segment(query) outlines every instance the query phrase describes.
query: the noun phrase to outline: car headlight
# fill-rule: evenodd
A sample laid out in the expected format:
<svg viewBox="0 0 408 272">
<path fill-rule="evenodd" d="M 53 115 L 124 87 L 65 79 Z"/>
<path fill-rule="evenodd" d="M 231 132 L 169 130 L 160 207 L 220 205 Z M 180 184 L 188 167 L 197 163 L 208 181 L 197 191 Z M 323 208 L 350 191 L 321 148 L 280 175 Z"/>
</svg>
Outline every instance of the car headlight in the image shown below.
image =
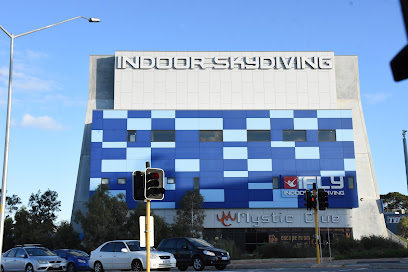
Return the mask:
<svg viewBox="0 0 408 272">
<path fill-rule="evenodd" d="M 227 254 L 228 257 L 230 255 L 228 251 Z"/>
<path fill-rule="evenodd" d="M 158 259 L 159 258 L 158 255 L 154 254 L 150 254 L 150 258 L 153 259 Z"/>
<path fill-rule="evenodd" d="M 48 261 L 44 260 L 38 260 L 38 263 L 41 264 L 48 264 Z"/>
<path fill-rule="evenodd" d="M 78 262 L 81 263 L 86 263 L 86 261 L 81 259 L 78 259 Z"/>
<path fill-rule="evenodd" d="M 211 256 L 215 256 L 215 253 L 211 251 L 205 250 L 202 252 L 206 255 Z"/>
</svg>

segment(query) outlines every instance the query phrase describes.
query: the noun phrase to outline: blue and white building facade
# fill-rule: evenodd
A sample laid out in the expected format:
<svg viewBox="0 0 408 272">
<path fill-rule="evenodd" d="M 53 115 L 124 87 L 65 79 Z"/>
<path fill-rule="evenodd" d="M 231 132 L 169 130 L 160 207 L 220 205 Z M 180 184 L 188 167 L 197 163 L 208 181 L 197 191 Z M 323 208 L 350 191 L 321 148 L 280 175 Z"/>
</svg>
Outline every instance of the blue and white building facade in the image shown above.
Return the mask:
<svg viewBox="0 0 408 272">
<path fill-rule="evenodd" d="M 387 235 L 372 163 L 359 94 L 357 56 L 334 56 L 334 52 L 154 52 L 116 51 L 115 56 L 90 56 L 90 91 L 82 151 L 73 210 L 80 209 L 101 183 L 108 184 L 112 194 L 124 193 L 130 211 L 139 203 L 133 200 L 132 173 L 136 170 L 144 170 L 146 162 L 165 171 L 165 198 L 161 201 L 152 201 L 151 206 L 155 213 L 165 217 L 168 222 L 172 222 L 180 199 L 189 190 L 199 190 L 203 197 L 206 216 L 204 236 L 208 239 L 229 238 L 240 241 L 242 250 L 250 252 L 259 244 L 286 241 L 311 243 L 314 224 L 313 214 L 305 209 L 304 192 L 315 184 L 329 192 L 329 209 L 319 213 L 320 225 L 339 235 L 353 236 L 357 238 L 367 235 Z"/>
</svg>

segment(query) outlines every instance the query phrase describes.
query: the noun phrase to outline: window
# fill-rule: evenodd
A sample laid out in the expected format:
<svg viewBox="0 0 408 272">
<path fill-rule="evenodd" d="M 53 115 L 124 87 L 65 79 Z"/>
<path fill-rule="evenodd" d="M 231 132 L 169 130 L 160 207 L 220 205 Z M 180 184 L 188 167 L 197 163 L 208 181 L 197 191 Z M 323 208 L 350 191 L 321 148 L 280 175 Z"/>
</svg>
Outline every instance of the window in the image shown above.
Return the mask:
<svg viewBox="0 0 408 272">
<path fill-rule="evenodd" d="M 7 257 L 15 257 L 16 254 L 18 249 L 17 248 L 13 248 L 12 251 L 11 249 L 7 255 Z"/>
<path fill-rule="evenodd" d="M 348 177 L 348 188 L 351 189 L 355 189 L 354 182 L 354 177 Z"/>
<path fill-rule="evenodd" d="M 17 259 L 18 258 L 22 258 L 26 257 L 26 253 L 25 253 L 24 249 L 19 249 L 16 254 Z"/>
<path fill-rule="evenodd" d="M 136 142 L 136 130 L 128 130 L 127 133 L 127 142 Z"/>
<path fill-rule="evenodd" d="M 283 141 L 306 141 L 306 131 L 304 130 L 283 130 Z"/>
<path fill-rule="evenodd" d="M 175 142 L 175 131 L 173 130 L 152 130 L 151 133 L 151 141 L 154 142 Z"/>
<path fill-rule="evenodd" d="M 118 184 L 124 185 L 125 183 L 126 185 L 126 178 L 118 178 Z"/>
<path fill-rule="evenodd" d="M 272 180 L 273 185 L 273 189 L 279 189 L 279 177 L 273 177 Z"/>
<path fill-rule="evenodd" d="M 113 243 L 110 243 L 106 244 L 106 245 L 102 247 L 100 251 L 103 252 L 115 252 L 115 244 Z"/>
<path fill-rule="evenodd" d="M 200 142 L 222 142 L 223 140 L 223 131 L 221 130 L 202 130 L 204 131 L 199 131 L 199 138 Z"/>
<path fill-rule="evenodd" d="M 200 178 L 198 177 L 194 177 L 193 182 L 193 189 L 195 190 L 199 190 L 200 188 Z"/>
<path fill-rule="evenodd" d="M 109 183 L 109 178 L 102 178 L 101 180 L 101 184 L 108 185 Z"/>
<path fill-rule="evenodd" d="M 123 248 L 127 250 L 127 249 L 126 245 L 122 242 L 116 242 L 115 245 L 116 243 L 115 248 L 116 248 L 115 251 L 117 252 L 121 252 L 121 251 Z"/>
<path fill-rule="evenodd" d="M 318 133 L 319 141 L 336 141 L 336 130 L 319 130 Z"/>
<path fill-rule="evenodd" d="M 185 249 L 188 249 L 188 245 L 186 240 L 184 239 L 179 239 L 177 242 L 177 249 L 181 250 Z"/>
<path fill-rule="evenodd" d="M 266 142 L 271 141 L 270 131 L 268 130 L 262 131 L 264 130 L 248 130 L 247 133 L 247 141 L 250 142 Z"/>
<path fill-rule="evenodd" d="M 175 178 L 173 177 L 168 177 L 167 180 L 167 184 L 175 184 Z"/>
<path fill-rule="evenodd" d="M 165 247 L 168 249 L 176 249 L 176 245 L 177 239 L 169 239 L 166 244 Z"/>
</svg>

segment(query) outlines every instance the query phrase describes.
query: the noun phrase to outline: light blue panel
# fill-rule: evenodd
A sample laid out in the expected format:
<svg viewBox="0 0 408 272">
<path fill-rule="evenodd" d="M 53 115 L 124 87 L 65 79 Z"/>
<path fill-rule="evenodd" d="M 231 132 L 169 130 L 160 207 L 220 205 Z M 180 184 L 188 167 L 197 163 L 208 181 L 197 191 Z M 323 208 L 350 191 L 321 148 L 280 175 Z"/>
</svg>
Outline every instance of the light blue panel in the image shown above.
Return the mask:
<svg viewBox="0 0 408 272">
<path fill-rule="evenodd" d="M 89 190 L 91 191 L 95 191 L 101 183 L 101 178 L 90 178 L 90 186 Z"/>
<path fill-rule="evenodd" d="M 92 130 L 91 138 L 91 142 L 102 142 L 103 140 L 103 130 Z"/>
<path fill-rule="evenodd" d="M 101 168 L 101 172 L 127 172 L 126 161 L 127 160 L 102 160 Z M 137 170 L 136 168 L 135 170 Z"/>
<path fill-rule="evenodd" d="M 221 118 L 199 118 L 199 129 L 202 130 L 222 130 L 223 128 L 223 119 Z"/>
<path fill-rule="evenodd" d="M 275 201 L 249 201 L 249 208 L 271 208 L 275 207 L 274 202 Z"/>
<path fill-rule="evenodd" d="M 247 140 L 247 130 L 231 130 L 227 129 L 229 130 L 223 130 L 223 141 L 226 142 L 235 142 L 242 141 L 246 142 Z"/>
<path fill-rule="evenodd" d="M 168 184 L 167 181 L 167 177 L 165 177 L 164 187 L 166 191 L 175 190 L 176 188 L 176 184 Z"/>
<path fill-rule="evenodd" d="M 175 142 L 151 142 L 151 147 L 154 148 L 175 148 Z"/>
<path fill-rule="evenodd" d="M 319 147 L 295 147 L 295 158 L 298 159 L 320 159 L 320 156 Z"/>
<path fill-rule="evenodd" d="M 272 159 L 248 159 L 248 171 L 272 171 Z"/>
<path fill-rule="evenodd" d="M 115 197 L 119 195 L 119 194 L 123 194 L 126 198 L 126 190 L 109 190 L 108 192 L 113 196 Z"/>
<path fill-rule="evenodd" d="M 150 161 L 151 159 L 151 148 L 149 147 L 128 147 L 127 150 L 126 158 L 132 160 L 141 160 Z"/>
<path fill-rule="evenodd" d="M 344 159 L 344 170 L 347 171 L 356 171 L 356 164 L 355 159 Z"/>
<path fill-rule="evenodd" d="M 317 110 L 317 118 L 342 118 L 342 110 Z"/>
<path fill-rule="evenodd" d="M 223 158 L 226 159 L 246 159 L 248 158 L 248 154 L 247 147 L 223 147 Z"/>
<path fill-rule="evenodd" d="M 252 190 L 259 189 L 273 189 L 273 187 L 272 183 L 248 183 L 248 189 Z"/>
<path fill-rule="evenodd" d="M 345 176 L 345 171 L 320 171 L 321 174 L 319 175 L 322 177 L 336 177 Z"/>
<path fill-rule="evenodd" d="M 204 202 L 224 202 L 224 189 L 200 189 L 200 193 L 204 198 Z"/>
<path fill-rule="evenodd" d="M 270 130 L 270 118 L 248 118 L 246 119 L 247 125 L 247 129 L 250 130 Z"/>
<path fill-rule="evenodd" d="M 199 130 L 200 125 L 199 123 L 200 119 L 198 118 L 176 118 L 175 121 L 175 130 Z"/>
<path fill-rule="evenodd" d="M 175 202 L 171 202 L 155 201 L 151 201 L 151 203 L 150 204 L 152 209 L 175 209 Z"/>
<path fill-rule="evenodd" d="M 352 110 L 341 110 L 341 117 L 344 118 L 352 118 Z"/>
<path fill-rule="evenodd" d="M 127 142 L 103 142 L 102 144 L 102 148 L 127 148 Z"/>
<path fill-rule="evenodd" d="M 297 130 L 317 130 L 318 128 L 318 122 L 317 118 L 294 118 L 294 129 Z"/>
<path fill-rule="evenodd" d="M 150 163 L 150 159 L 148 160 L 126 160 L 126 171 L 123 172 L 132 172 L 132 173 L 137 170 L 138 171 L 144 171 L 146 168 L 146 161 L 149 161 Z"/>
<path fill-rule="evenodd" d="M 103 111 L 103 118 L 106 119 L 112 119 L 122 118 L 126 119 L 128 115 L 128 112 L 125 110 L 107 110 Z"/>
<path fill-rule="evenodd" d="M 295 147 L 295 142 L 290 142 L 276 141 L 272 141 L 271 143 L 271 147 Z"/>
<path fill-rule="evenodd" d="M 274 207 L 281 208 L 298 208 L 298 197 L 282 197 L 282 190 L 273 190 L 273 198 L 275 205 Z"/>
<path fill-rule="evenodd" d="M 224 177 L 248 177 L 248 171 L 224 171 Z"/>
<path fill-rule="evenodd" d="M 151 118 L 175 118 L 175 110 L 152 110 L 151 113 Z"/>
<path fill-rule="evenodd" d="M 200 171 L 200 160 L 198 159 L 175 159 L 175 171 L 178 172 L 193 172 Z"/>
<path fill-rule="evenodd" d="M 293 110 L 271 110 L 270 113 L 270 118 L 294 118 L 294 114 Z"/>
<path fill-rule="evenodd" d="M 353 129 L 337 129 L 336 132 L 336 141 L 354 141 Z"/>
<path fill-rule="evenodd" d="M 127 129 L 130 130 L 151 130 L 151 119 L 149 118 L 128 118 L 127 121 Z"/>
</svg>

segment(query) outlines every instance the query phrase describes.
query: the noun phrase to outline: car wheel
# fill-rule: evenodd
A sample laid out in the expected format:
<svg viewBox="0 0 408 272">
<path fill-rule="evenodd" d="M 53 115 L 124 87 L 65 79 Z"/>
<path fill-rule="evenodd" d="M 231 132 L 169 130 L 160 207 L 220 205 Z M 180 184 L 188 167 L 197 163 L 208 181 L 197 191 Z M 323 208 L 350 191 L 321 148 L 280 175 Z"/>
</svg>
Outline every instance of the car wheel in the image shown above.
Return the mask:
<svg viewBox="0 0 408 272">
<path fill-rule="evenodd" d="M 193 259 L 193 266 L 194 270 L 198 271 L 202 271 L 205 267 L 205 265 L 203 259 L 200 257 L 198 256 Z"/>
<path fill-rule="evenodd" d="M 66 270 L 68 272 L 76 272 L 76 269 L 74 264 L 73 263 L 69 263 Z"/>
<path fill-rule="evenodd" d="M 215 268 L 218 270 L 224 270 L 226 267 L 226 265 L 215 265 Z"/>
<path fill-rule="evenodd" d="M 134 260 L 132 263 L 131 270 L 134 271 L 143 271 L 143 267 L 141 262 L 138 260 Z"/>
<path fill-rule="evenodd" d="M 177 268 L 181 271 L 183 271 L 187 270 L 188 266 L 178 266 Z"/>
<path fill-rule="evenodd" d="M 1 272 L 5 272 L 3 265 L 1 265 Z"/>
<path fill-rule="evenodd" d="M 99 262 L 95 262 L 94 267 L 94 271 L 97 272 L 103 272 L 104 270 L 102 264 Z"/>
<path fill-rule="evenodd" d="M 32 264 L 27 264 L 25 270 L 25 272 L 33 272 L 34 271 L 33 268 Z"/>
</svg>

